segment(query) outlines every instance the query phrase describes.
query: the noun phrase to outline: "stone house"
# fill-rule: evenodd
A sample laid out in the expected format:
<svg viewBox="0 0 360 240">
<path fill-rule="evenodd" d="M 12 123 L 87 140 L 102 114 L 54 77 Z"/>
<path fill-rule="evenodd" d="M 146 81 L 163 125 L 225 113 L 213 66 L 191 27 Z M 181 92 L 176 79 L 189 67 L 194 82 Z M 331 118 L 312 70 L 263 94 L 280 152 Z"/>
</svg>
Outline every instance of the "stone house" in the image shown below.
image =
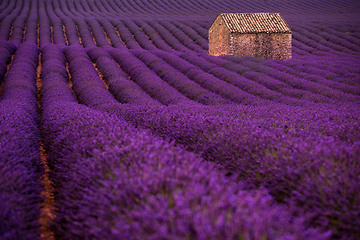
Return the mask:
<svg viewBox="0 0 360 240">
<path fill-rule="evenodd" d="M 279 13 L 222 13 L 217 16 L 209 30 L 208 39 L 209 37 L 209 54 L 217 56 L 219 55 L 250 56 L 262 58 L 283 59 L 290 59 L 292 55 L 292 37 L 291 30 Z"/>
</svg>

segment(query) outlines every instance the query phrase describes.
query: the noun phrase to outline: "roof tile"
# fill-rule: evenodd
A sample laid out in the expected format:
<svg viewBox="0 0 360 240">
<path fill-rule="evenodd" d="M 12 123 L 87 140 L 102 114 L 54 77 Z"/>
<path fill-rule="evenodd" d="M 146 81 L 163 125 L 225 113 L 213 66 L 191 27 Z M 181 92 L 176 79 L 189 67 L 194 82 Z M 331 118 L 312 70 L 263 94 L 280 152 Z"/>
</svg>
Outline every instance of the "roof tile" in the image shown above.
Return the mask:
<svg viewBox="0 0 360 240">
<path fill-rule="evenodd" d="M 291 30 L 285 21 L 279 13 L 223 13 L 219 14 L 223 19 L 226 25 L 229 28 L 230 32 L 247 33 L 291 33 Z"/>
</svg>

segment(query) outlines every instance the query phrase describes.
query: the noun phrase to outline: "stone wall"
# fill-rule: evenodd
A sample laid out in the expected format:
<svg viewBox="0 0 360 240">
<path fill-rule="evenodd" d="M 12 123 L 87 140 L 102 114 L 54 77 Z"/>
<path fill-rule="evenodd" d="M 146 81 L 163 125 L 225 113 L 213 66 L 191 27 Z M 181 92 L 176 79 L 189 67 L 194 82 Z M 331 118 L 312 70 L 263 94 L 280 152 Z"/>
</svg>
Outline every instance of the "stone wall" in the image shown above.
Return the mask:
<svg viewBox="0 0 360 240">
<path fill-rule="evenodd" d="M 246 34 L 232 33 L 229 40 L 230 47 L 229 45 L 230 50 L 228 54 L 236 56 L 250 56 L 262 58 L 282 59 L 286 60 L 292 58 L 292 53 L 291 34 L 277 33 L 268 33 Z"/>
<path fill-rule="evenodd" d="M 211 27 L 210 27 L 208 36 L 209 40 L 209 54 L 216 56 L 218 56 L 224 54 L 230 54 L 230 33 L 224 22 L 222 18 L 218 16 L 215 20 Z"/>
</svg>

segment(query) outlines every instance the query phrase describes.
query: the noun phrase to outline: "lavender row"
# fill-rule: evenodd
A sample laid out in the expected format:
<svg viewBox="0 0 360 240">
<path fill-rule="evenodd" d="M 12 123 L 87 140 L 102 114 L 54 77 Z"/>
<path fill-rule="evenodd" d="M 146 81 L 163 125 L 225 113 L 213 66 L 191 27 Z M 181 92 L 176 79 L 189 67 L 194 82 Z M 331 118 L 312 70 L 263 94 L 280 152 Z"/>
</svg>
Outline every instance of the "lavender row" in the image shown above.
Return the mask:
<svg viewBox="0 0 360 240">
<path fill-rule="evenodd" d="M 51 30 L 51 23 L 46 11 L 46 6 L 44 0 L 42 0 L 38 2 L 39 6 L 38 5 L 39 23 L 39 46 L 42 47 L 48 44 L 54 43 L 53 40 L 53 38 Z"/>
<path fill-rule="evenodd" d="M 176 22 L 170 22 L 173 24 L 186 34 L 188 36 L 197 44 L 205 50 L 208 50 L 208 43 L 207 39 L 205 39 L 194 30 L 190 27 L 185 24 L 183 24 Z"/>
<path fill-rule="evenodd" d="M 176 38 L 165 28 L 157 22 L 155 21 L 146 21 L 151 27 L 157 31 L 157 32 L 166 43 L 174 49 L 178 51 L 187 52 L 192 51 L 186 47 L 187 46 L 182 45 L 180 41 Z"/>
<path fill-rule="evenodd" d="M 42 85 L 40 91 L 41 101 L 41 105 L 43 109 L 57 102 L 78 102 L 73 92 L 70 87 L 69 75 L 66 66 L 67 61 L 61 49 L 57 45 L 53 44 L 49 44 L 41 48 L 42 57 L 41 58 L 42 66 L 41 73 Z"/>
<path fill-rule="evenodd" d="M 205 39 L 208 39 L 208 29 L 204 28 L 196 23 L 197 22 L 191 21 L 187 21 L 183 23 L 185 24 L 185 25 L 192 28 L 195 31 L 201 36 Z"/>
<path fill-rule="evenodd" d="M 205 49 L 194 43 L 194 41 L 182 31 L 167 21 L 161 21 L 160 24 L 179 40 L 181 43 L 181 44 L 185 46 L 193 51 L 201 53 L 207 52 Z"/>
<path fill-rule="evenodd" d="M 8 13 L 1 16 L 0 17 L 2 21 L 1 20 L 0 31 L 0 40 L 8 41 L 10 36 L 10 33 L 12 29 L 12 25 L 20 13 L 22 9 L 23 3 L 24 5 L 23 1 L 19 1 L 14 7 L 14 1 L 11 5 L 11 7 L 9 7 L 9 11 L 5 11 Z"/>
<path fill-rule="evenodd" d="M 135 239 L 184 238 L 191 236 L 197 239 L 239 238 L 251 235 L 255 237 L 265 236 L 272 238 L 290 237 L 296 239 L 328 239 L 329 232 L 323 233 L 308 227 L 302 217 L 293 218 L 284 208 L 279 206 L 263 191 L 242 191 L 242 185 L 231 179 L 225 178 L 213 164 L 204 161 L 193 154 L 185 151 L 168 142 L 153 137 L 146 131 L 138 130 L 124 121 L 75 103 L 55 102 L 43 109 L 41 129 L 45 148 L 48 152 L 48 159 L 52 164 L 51 180 L 58 191 L 55 196 L 56 216 L 51 226 L 57 238 L 70 238 L 113 239 L 118 238 Z"/>
<path fill-rule="evenodd" d="M 342 41 L 346 40 L 352 44 L 356 45 L 357 47 L 353 47 L 355 51 L 357 48 L 358 50 L 358 46 L 360 46 L 360 39 L 359 39 L 355 37 L 345 33 L 336 29 L 331 28 L 327 27 L 323 29 L 323 31 L 332 35 L 333 36 L 340 38 L 339 40 Z"/>
<path fill-rule="evenodd" d="M 63 1 L 56 0 L 49 3 L 48 4 L 52 3 L 54 10 L 53 10 L 57 16 L 57 17 L 62 23 L 64 27 L 63 31 L 64 31 L 65 36 L 67 44 L 67 45 L 80 46 L 81 46 L 80 42 L 79 41 L 79 35 L 77 27 L 72 18 L 68 16 L 63 12 L 65 8 L 61 8 L 62 3 Z"/>
<path fill-rule="evenodd" d="M 168 21 L 160 21 L 159 23 L 164 27 L 181 42 L 182 45 L 186 45 L 185 46 L 193 51 L 200 53 L 201 53 L 208 52 L 206 51 L 208 50 L 204 49 L 198 45 L 188 36 L 182 31 Z"/>
<path fill-rule="evenodd" d="M 137 4 L 132 0 L 122 0 L 120 1 L 121 3 L 128 2 L 130 6 L 134 9 L 135 9 L 135 10 L 138 14 L 142 14 L 146 16 L 153 14 L 148 12 L 147 13 L 146 9 L 143 9 Z"/>
<path fill-rule="evenodd" d="M 115 48 L 126 48 L 125 44 L 124 43 L 121 39 L 119 35 L 117 33 L 115 28 L 110 21 L 111 20 L 103 19 L 98 19 L 99 22 L 103 28 L 111 42 L 111 45 Z"/>
<path fill-rule="evenodd" d="M 294 64 L 284 64 L 279 62 L 273 61 L 268 61 L 267 65 L 272 67 L 276 69 L 293 75 L 302 78 L 328 86 L 334 89 L 337 89 L 345 93 L 349 93 L 357 95 L 360 95 L 360 90 L 358 87 L 348 84 L 341 82 L 352 74 L 343 69 L 334 68 L 331 64 L 331 62 L 326 62 L 326 64 L 320 63 L 316 61 L 309 61 L 298 61 Z M 285 65 L 291 65 L 289 67 Z"/>
<path fill-rule="evenodd" d="M 130 20 L 122 20 L 123 24 L 127 27 L 141 47 L 147 50 L 152 50 L 156 49 L 156 48 L 141 29 L 132 21 Z"/>
<path fill-rule="evenodd" d="M 341 106 L 333 106 L 331 113 L 325 111 L 330 107 L 326 105 L 319 107 L 300 107 L 294 113 L 294 107 L 279 105 L 260 107 L 230 106 L 216 107 L 217 111 L 213 114 L 214 108 L 187 104 L 174 106 L 170 108 L 163 107 L 157 108 L 139 107 L 134 105 L 119 107 L 109 106 L 109 111 L 131 122 L 138 127 L 149 129 L 157 136 L 174 141 L 188 150 L 201 154 L 204 159 L 215 162 L 221 165 L 228 171 L 228 175 L 235 176 L 249 188 L 257 188 L 262 187 L 268 190 L 274 198 L 289 205 L 295 204 L 299 211 L 310 215 L 308 219 L 309 223 L 333 231 L 334 236 L 355 236 L 360 225 L 356 219 L 359 212 L 360 195 L 355 189 L 360 187 L 357 179 L 359 168 L 358 155 L 360 150 L 359 127 L 357 120 L 359 113 L 355 105 L 350 109 L 343 108 L 345 115 L 335 109 Z M 259 119 L 253 119 L 253 115 L 258 115 L 263 112 L 263 117 Z M 321 111 L 327 112 L 319 119 L 315 119 Z M 339 125 L 338 121 L 344 118 L 344 122 Z M 239 113 L 237 117 L 231 117 L 235 113 Z M 304 112 L 309 119 L 303 118 Z"/>
<path fill-rule="evenodd" d="M 175 52 L 175 50 L 164 41 L 162 37 L 158 34 L 154 28 L 153 28 L 143 20 L 139 19 L 134 20 L 135 25 L 136 24 L 141 28 L 155 46 L 160 49 L 166 51 L 171 52 Z"/>
<path fill-rule="evenodd" d="M 307 37 L 322 44 L 323 45 L 327 46 L 337 51 L 351 53 L 354 51 L 359 51 L 359 46 L 350 43 L 344 39 L 339 38 L 322 31 L 309 25 L 306 25 L 308 26 L 302 28 L 300 27 L 294 26 L 293 29 Z"/>
<path fill-rule="evenodd" d="M 15 3 L 16 3 L 15 1 L 5 0 L 7 1 L 2 1 L 1 5 L 0 6 L 0 21 L 4 21 L 2 20 L 7 16 L 13 11 L 15 7 Z"/>
<path fill-rule="evenodd" d="M 61 11 L 61 15 L 58 14 L 59 17 L 62 18 L 62 16 L 67 16 L 65 17 L 73 18 L 74 16 L 69 10 L 68 3 L 67 5 L 67 0 L 54 0 L 54 3 L 55 11 L 57 10 Z"/>
<path fill-rule="evenodd" d="M 343 51 L 351 53 L 350 51 L 359 52 L 360 48 L 360 46 L 359 41 L 354 41 L 358 44 L 354 44 L 350 42 L 347 39 L 349 38 L 341 38 L 344 36 L 339 37 L 327 32 L 323 30 L 317 34 L 321 36 L 326 40 L 332 43 L 336 46 L 337 45 L 341 46 L 342 48 L 336 47 L 341 51 Z M 348 49 L 345 49 L 343 48 L 347 48 Z M 332 32 L 331 30 L 330 32 Z"/>
<path fill-rule="evenodd" d="M 30 5 L 31 1 L 26 1 L 19 15 L 15 20 L 13 23 L 12 28 L 11 34 L 10 36 L 10 40 L 14 45 L 18 47 L 23 41 L 24 37 L 25 22 L 27 21 L 29 14 L 30 9 Z"/>
<path fill-rule="evenodd" d="M 141 46 L 135 40 L 131 33 L 121 21 L 115 19 L 111 19 L 110 22 L 114 25 L 117 30 L 119 34 L 119 36 L 126 46 L 127 48 L 132 49 L 141 49 Z"/>
<path fill-rule="evenodd" d="M 96 45 L 96 41 L 93 36 L 86 21 L 84 19 L 80 18 L 75 18 L 74 21 L 76 25 L 80 36 L 79 35 L 79 39 L 83 47 L 88 48 L 95 47 Z"/>
<path fill-rule="evenodd" d="M 110 43 L 109 42 L 105 36 L 104 30 L 100 24 L 99 23 L 99 22 L 94 19 L 86 19 L 88 24 L 91 29 L 92 34 L 96 40 L 96 42 L 97 46 L 102 47 L 111 47 Z"/>
<path fill-rule="evenodd" d="M 143 14 L 143 12 L 141 12 L 136 9 L 134 9 L 134 7 L 130 5 L 128 1 L 115 0 L 112 6 L 113 6 L 112 8 L 119 14 L 123 15 L 127 17 L 132 15 L 133 17 L 134 15 L 135 14 Z"/>
<path fill-rule="evenodd" d="M 295 32 L 293 34 L 294 38 L 306 44 L 306 45 L 314 48 L 315 49 L 311 51 L 317 50 L 330 53 L 342 55 L 349 54 L 347 53 L 346 53 L 344 48 L 334 44 L 332 44 L 325 40 L 324 38 L 317 34 L 313 33 L 311 33 L 305 29 L 296 27 L 296 26 L 291 27 L 293 28 Z"/>
<path fill-rule="evenodd" d="M 322 233 L 317 230 L 307 228 L 304 219 L 298 217 L 289 222 L 291 215 L 275 203 L 269 195 L 262 191 L 242 191 L 242 185 L 231 179 L 225 178 L 213 164 L 204 161 L 196 156 L 160 139 L 152 137 L 147 131 L 139 131 L 124 121 L 78 104 L 73 99 L 65 100 L 64 96 L 72 94 L 67 84 L 63 84 L 61 88 L 68 91 L 57 95 L 42 88 L 42 97 L 48 101 L 42 103 L 42 117 L 41 128 L 44 145 L 51 168 L 50 177 L 57 190 L 55 195 L 56 219 L 50 224 L 56 238 L 75 238 L 79 236 L 83 238 L 103 239 L 125 238 L 129 239 L 152 238 L 184 238 L 190 235 L 199 239 L 214 239 L 225 236 L 231 238 L 251 235 L 278 238 L 285 235 L 297 239 L 328 239 L 330 233 Z M 64 67 L 65 59 L 60 49 L 53 45 L 48 45 L 42 49 L 42 64 L 46 70 L 54 64 L 53 59 Z M 65 83 L 66 78 L 53 67 L 53 71 L 42 72 L 44 84 L 48 86 L 58 82 L 55 78 L 63 78 L 60 82 Z"/>
<path fill-rule="evenodd" d="M 79 102 L 89 106 L 94 107 L 101 105 L 105 103 L 113 103 L 117 102 L 108 90 L 100 78 L 97 71 L 94 67 L 92 62 L 88 56 L 83 48 L 76 46 L 69 46 L 63 50 L 69 65 L 69 69 L 73 85 L 72 87 L 77 97 Z"/>
<path fill-rule="evenodd" d="M 180 11 L 184 13 L 184 10 L 179 8 L 177 8 L 173 5 L 175 4 L 170 4 L 170 3 L 166 1 L 157 0 L 153 2 L 157 3 L 156 4 L 156 7 L 162 9 L 162 12 L 165 13 L 169 13 L 171 15 L 175 15 Z"/>
<path fill-rule="evenodd" d="M 10 62 L 11 60 L 11 56 L 15 53 L 16 47 L 15 45 L 10 42 L 6 41 L 0 41 L 0 84 L 1 84 L 5 75 L 7 70 L 7 66 Z"/>
<path fill-rule="evenodd" d="M 260 99 L 248 93 L 233 85 L 221 80 L 218 78 L 210 74 L 205 72 L 198 67 L 184 60 L 175 54 L 171 54 L 166 52 L 157 51 L 152 52 L 157 56 L 161 58 L 170 65 L 179 71 L 184 74 L 192 80 L 200 85 L 204 88 L 209 90 L 217 94 L 234 102 L 238 103 L 255 104 Z"/>
<path fill-rule="evenodd" d="M 161 9 L 158 8 L 163 6 L 159 6 L 159 5 L 154 2 L 142 1 L 137 0 L 136 3 L 138 5 L 144 9 L 147 9 L 148 10 L 150 14 L 158 14 L 160 15 L 164 13 Z M 156 4 L 156 6 L 153 6 L 154 3 L 154 5 Z"/>
<path fill-rule="evenodd" d="M 300 56 L 308 55 L 313 53 L 314 52 L 314 48 L 310 47 L 304 43 L 303 43 L 299 41 L 294 37 L 292 39 L 292 53 L 294 54 L 294 58 Z"/>
<path fill-rule="evenodd" d="M 33 97 L 37 95 L 36 80 L 36 69 L 38 65 L 38 57 L 39 53 L 36 45 L 31 43 L 24 43 L 19 46 L 22 46 L 22 50 L 18 53 L 19 49 L 16 50 L 15 55 L 9 70 L 4 80 L 4 85 L 2 86 L 1 99 L 6 100 L 14 99 L 15 101 L 18 97 L 23 102 L 30 106 L 34 106 L 30 109 L 36 109 L 37 105 L 36 98 Z M 32 112 L 33 115 L 37 116 L 37 112 Z"/>
<path fill-rule="evenodd" d="M 84 11 L 83 8 L 78 8 L 76 7 L 80 5 L 75 5 L 81 3 L 78 1 L 66 1 L 67 6 L 67 10 L 75 17 L 83 17 L 87 15 Z M 81 10 L 81 14 L 80 12 Z"/>
<path fill-rule="evenodd" d="M 89 1 L 81 1 L 80 0 L 81 4 L 86 12 L 86 13 L 91 14 L 94 16 L 98 16 L 98 15 L 100 12 L 99 13 L 98 9 L 94 8 L 94 6 L 93 2 Z"/>
<path fill-rule="evenodd" d="M 54 3 L 55 12 L 56 11 L 60 17 L 64 19 L 64 17 L 69 17 L 80 16 L 75 14 L 76 12 L 74 8 L 69 8 L 73 10 L 71 12 L 67 10 L 68 11 L 64 11 L 64 13 L 60 13 L 65 9 L 65 10 L 67 9 L 63 6 L 71 6 L 71 5 L 71 3 L 67 3 L 70 4 L 70 5 L 66 5 L 63 1 L 57 2 L 56 0 Z M 71 39 L 76 36 L 72 30 L 70 29 L 73 27 L 69 26 L 67 28 L 68 34 L 72 37 L 68 37 Z M 184 34 L 179 32 L 178 37 L 183 40 Z M 104 44 L 108 45 L 108 42 L 103 40 Z M 70 44 L 77 44 L 76 40 L 75 42 L 71 43 L 71 41 L 70 40 Z M 175 31 L 177 30 L 173 28 L 170 27 L 172 26 L 168 26 L 169 29 L 169 27 Z M 188 27 L 187 30 L 187 31 L 191 31 Z M 68 22 L 68 20 L 63 20 L 66 22 Z M 67 23 L 67 25 L 72 25 L 69 23 Z M 169 24 L 165 22 L 167 25 Z M 103 32 L 102 30 L 101 34 Z M 102 34 L 98 35 L 101 36 L 101 35 Z M 151 45 L 150 45 L 150 46 L 154 47 Z M 98 36 L 97 34 L 96 36 Z"/>
<path fill-rule="evenodd" d="M 118 101 L 122 103 L 131 103 L 143 105 L 156 105 L 161 104 L 153 99 L 136 84 L 129 79 L 129 75 L 124 72 L 113 59 L 109 53 L 104 50 L 100 48 L 92 48 L 87 51 L 88 56 L 90 57 L 92 61 L 96 63 L 96 67 L 100 70 L 100 72 L 109 88 L 108 88 L 111 93 L 116 99 Z"/>
<path fill-rule="evenodd" d="M 80 43 L 79 35 L 78 30 L 76 25 L 72 19 L 68 17 L 61 17 L 61 19 L 65 28 L 64 31 L 66 35 L 67 43 L 68 46 L 82 46 Z"/>
<path fill-rule="evenodd" d="M 31 8 L 29 14 L 29 16 L 27 20 L 26 25 L 25 37 L 24 42 L 28 42 L 33 43 L 37 45 L 38 43 L 38 5 L 37 1 L 33 1 L 35 0 L 31 1 Z"/>
<path fill-rule="evenodd" d="M 65 32 L 65 26 L 63 23 L 62 19 L 58 16 L 58 12 L 57 8 L 58 6 L 55 1 L 45 0 L 46 7 L 46 11 L 48 15 L 50 22 L 51 20 L 53 39 L 54 43 L 58 45 L 59 47 L 63 47 L 70 44 L 69 43 L 68 38 L 66 33 Z"/>
<path fill-rule="evenodd" d="M 111 13 L 109 14 L 117 15 L 117 12 L 112 8 L 115 7 L 114 3 L 112 3 L 112 4 L 107 1 L 105 1 L 99 0 L 101 1 L 96 1 L 95 3 L 98 7 L 100 10 L 101 11 L 106 13 L 107 14 Z"/>
<path fill-rule="evenodd" d="M 356 57 L 349 56 L 345 58 L 346 57 L 337 57 L 335 62 L 332 57 L 324 57 L 318 58 L 320 57 L 309 57 L 302 59 L 294 59 L 289 62 L 283 62 L 282 64 L 296 69 L 298 63 L 300 67 L 305 66 L 311 66 L 315 68 L 319 71 L 321 71 L 321 75 L 324 75 L 325 78 L 330 79 L 351 73 L 352 74 L 360 74 L 360 67 L 357 63 Z"/>
<path fill-rule="evenodd" d="M 62 22 L 60 18 L 56 15 L 54 11 L 53 2 L 50 0 L 44 0 L 45 2 L 45 7 L 47 15 L 51 23 L 51 27 L 52 41 L 54 43 L 60 47 L 63 47 L 67 45 L 67 39 L 65 34 L 64 36 L 64 27 Z"/>
<path fill-rule="evenodd" d="M 98 46 L 110 46 L 107 40 L 104 35 L 104 31 L 97 21 L 93 19 L 87 18 L 83 19 L 78 17 L 74 17 L 74 16 L 69 10 L 62 13 L 63 8 L 65 9 L 63 0 L 59 2 L 54 2 L 55 6 L 54 5 L 55 11 L 61 18 L 60 23 L 63 22 L 65 27 L 66 35 L 66 40 L 70 42 L 66 43 L 69 45 L 79 45 L 79 39 L 82 46 L 89 48 L 95 46 L 95 41 Z M 57 35 L 53 37 L 57 40 Z M 91 32 L 89 32 L 89 27 L 91 28 Z M 64 36 L 60 36 L 61 39 Z M 59 9 L 60 7 L 62 10 Z"/>
<path fill-rule="evenodd" d="M 40 145 L 38 123 L 39 123 L 36 98 L 36 70 L 39 52 L 36 45 L 29 43 L 22 43 L 18 48 L 16 52 L 11 66 L 5 78 L 0 98 L 0 170 L 0 201 L 2 205 L 0 212 L 0 239 L 40 239 L 40 229 L 39 222 L 41 211 L 42 196 L 43 186 L 41 182 L 42 172 L 42 166 L 39 151 Z"/>
<path fill-rule="evenodd" d="M 223 63 L 219 65 L 209 62 L 215 58 L 207 55 L 200 56 L 189 54 L 181 54 L 180 57 L 189 62 L 199 67 L 203 70 L 245 91 L 262 98 L 269 99 L 273 101 L 298 105 L 304 104 L 304 100 L 307 101 L 317 102 L 322 101 L 327 102 L 326 98 L 304 90 L 295 89 L 287 84 L 270 77 L 264 74 L 253 71 L 249 68 L 242 66 L 240 67 L 227 61 L 223 61 Z M 240 74 L 240 75 L 222 67 L 224 65 Z M 219 60 L 215 61 L 219 63 Z"/>
<path fill-rule="evenodd" d="M 122 1 L 118 0 L 113 2 L 108 2 L 103 0 L 95 1 L 68 1 L 63 0 L 59 1 L 54 1 L 55 5 L 55 8 L 64 11 L 65 15 L 69 17 L 75 16 L 79 17 L 83 16 L 104 17 L 110 16 L 115 17 L 119 14 L 123 14 L 127 17 L 136 14 L 139 16 L 149 17 L 153 15 L 164 16 L 176 16 L 180 12 L 184 15 L 195 17 L 202 16 L 216 15 L 220 11 L 226 12 L 233 11 L 262 11 L 266 10 L 287 12 L 296 10 L 296 12 L 300 13 L 302 9 L 307 9 L 312 4 L 308 2 L 297 4 L 292 3 L 284 4 L 273 3 L 269 5 L 262 2 L 256 1 L 251 4 L 247 2 L 243 2 L 235 4 L 232 2 L 226 1 L 221 4 L 215 1 L 174 1 L 170 3 L 158 0 L 150 3 L 138 0 L 134 1 Z M 313 12 L 318 14 L 322 11 L 325 13 L 320 6 L 320 4 L 316 4 L 312 6 Z M 342 7 L 332 5 L 332 2 L 329 6 L 325 6 L 331 9 L 336 9 Z M 14 4 L 7 8 L 7 14 L 18 4 Z M 6 16 L 6 14 L 1 15 Z"/>
<path fill-rule="evenodd" d="M 111 55 L 125 72 L 129 75 L 131 79 L 137 83 L 142 89 L 152 97 L 156 99 L 160 102 L 166 105 L 173 104 L 177 104 L 182 102 L 187 103 L 191 101 L 167 83 L 164 81 L 144 64 L 141 60 L 138 59 L 127 50 L 112 49 L 110 52 Z"/>
<path fill-rule="evenodd" d="M 97 14 L 98 15 L 103 15 L 99 9 L 97 8 L 96 4 L 92 1 L 86 1 L 86 4 L 90 7 L 91 11 Z"/>
<path fill-rule="evenodd" d="M 123 1 L 123 2 L 119 0 L 115 0 L 114 2 L 115 4 L 113 8 L 113 9 L 117 9 L 117 12 L 122 14 L 123 13 L 133 15 L 131 14 L 135 14 L 138 12 L 132 7 L 131 6 L 127 1 Z"/>
<path fill-rule="evenodd" d="M 280 67 L 282 71 L 303 79 L 312 81 L 313 82 L 330 88 L 337 91 L 341 91 L 343 94 L 347 95 L 343 97 L 348 101 L 358 101 L 358 96 L 352 96 L 349 94 L 359 95 L 359 89 L 356 85 L 356 81 L 350 81 L 354 78 L 359 77 L 359 73 L 356 73 L 357 66 L 357 59 L 352 57 L 341 58 L 337 58 L 337 61 L 335 63 L 333 57 L 328 58 L 324 57 L 318 58 L 320 57 L 308 57 L 303 60 L 298 59 L 294 59 L 293 61 L 281 63 L 277 61 L 266 61 L 266 65 L 270 66 L 274 65 L 276 66 L 283 65 Z M 291 68 L 284 67 L 289 65 Z M 344 65 L 348 66 L 347 68 L 343 67 Z M 351 72 L 347 69 L 352 69 Z"/>
<path fill-rule="evenodd" d="M 85 17 L 94 17 L 94 13 L 90 11 L 89 7 L 90 6 L 86 5 L 86 1 L 74 0 L 71 4 L 72 4 L 70 8 L 69 6 L 69 11 L 70 11 L 78 17 L 84 16 Z"/>
<path fill-rule="evenodd" d="M 309 91 L 316 94 L 319 94 L 331 99 L 338 100 L 353 101 L 353 102 L 357 101 L 357 97 L 350 94 L 347 94 L 335 89 L 331 89 L 331 88 L 315 82 L 308 80 L 299 78 L 287 73 L 282 72 L 272 68 L 270 68 L 260 63 L 261 59 L 257 60 L 249 58 L 239 58 L 231 56 L 225 56 L 221 58 L 223 58 L 245 66 L 248 67 L 254 71 L 266 74 L 267 75 L 287 84 L 296 89 L 304 90 Z M 251 63 L 256 62 L 257 64 Z"/>
<path fill-rule="evenodd" d="M 197 83 L 192 81 L 188 77 L 177 70 L 165 62 L 160 58 L 148 51 L 134 51 L 133 49 L 132 53 L 141 60 L 152 70 L 160 77 L 166 82 L 190 99 L 197 101 L 204 104 L 211 105 L 230 103 L 230 101 L 224 99 L 217 95 L 202 87 Z"/>
</svg>

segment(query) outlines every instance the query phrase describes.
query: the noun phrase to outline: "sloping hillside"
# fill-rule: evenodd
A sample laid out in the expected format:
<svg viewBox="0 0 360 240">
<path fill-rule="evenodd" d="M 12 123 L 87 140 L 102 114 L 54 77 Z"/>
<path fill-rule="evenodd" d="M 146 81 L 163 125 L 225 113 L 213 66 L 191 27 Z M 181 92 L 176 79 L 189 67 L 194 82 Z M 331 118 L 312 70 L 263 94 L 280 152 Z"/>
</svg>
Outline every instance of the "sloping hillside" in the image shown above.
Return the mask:
<svg viewBox="0 0 360 240">
<path fill-rule="evenodd" d="M 360 239 L 360 2 L 356 0 L 337 1 L 311 0 L 223 0 L 0 0 L 0 239 L 267 239 Z M 217 57 L 208 54 L 208 30 L 217 15 L 225 12 L 279 12 L 292 30 L 292 59 L 286 61 L 248 57 L 221 56 Z"/>
</svg>

